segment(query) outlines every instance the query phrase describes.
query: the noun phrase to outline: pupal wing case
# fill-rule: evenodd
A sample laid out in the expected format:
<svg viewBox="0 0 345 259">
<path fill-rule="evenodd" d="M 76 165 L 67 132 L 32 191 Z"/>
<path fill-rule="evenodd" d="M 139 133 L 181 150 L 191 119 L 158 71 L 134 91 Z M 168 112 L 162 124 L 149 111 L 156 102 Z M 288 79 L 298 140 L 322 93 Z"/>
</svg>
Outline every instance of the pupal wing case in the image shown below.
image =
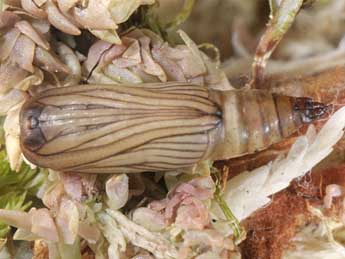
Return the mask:
<svg viewBox="0 0 345 259">
<path fill-rule="evenodd" d="M 216 105 L 210 100 L 208 91 L 203 87 L 193 85 L 177 83 L 166 83 L 164 84 L 148 84 L 137 86 L 115 85 L 79 85 L 45 90 L 29 100 L 23 106 L 20 117 L 21 131 L 21 146 L 25 157 L 31 162 L 40 166 L 62 171 L 88 173 L 123 173 L 149 171 L 164 171 L 179 168 L 189 167 L 208 156 L 213 147 L 214 137 L 219 130 L 221 122 L 220 113 Z"/>
</svg>

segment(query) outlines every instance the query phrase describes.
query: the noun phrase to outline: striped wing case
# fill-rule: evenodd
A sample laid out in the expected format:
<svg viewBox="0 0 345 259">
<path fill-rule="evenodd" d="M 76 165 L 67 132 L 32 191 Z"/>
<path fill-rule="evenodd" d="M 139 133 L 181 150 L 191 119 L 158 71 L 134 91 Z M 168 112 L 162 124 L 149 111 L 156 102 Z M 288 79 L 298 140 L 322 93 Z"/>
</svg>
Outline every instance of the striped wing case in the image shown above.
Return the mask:
<svg viewBox="0 0 345 259">
<path fill-rule="evenodd" d="M 36 165 L 61 171 L 87 173 L 123 173 L 149 171 L 164 171 L 191 166 L 200 160 L 208 156 L 213 147 L 213 140 L 220 127 L 221 121 L 220 114 L 216 105 L 209 99 L 208 92 L 204 87 L 178 83 L 150 84 L 137 86 L 115 85 L 86 85 L 49 89 L 42 92 L 25 103 L 20 115 L 22 149 L 25 157 Z"/>
</svg>

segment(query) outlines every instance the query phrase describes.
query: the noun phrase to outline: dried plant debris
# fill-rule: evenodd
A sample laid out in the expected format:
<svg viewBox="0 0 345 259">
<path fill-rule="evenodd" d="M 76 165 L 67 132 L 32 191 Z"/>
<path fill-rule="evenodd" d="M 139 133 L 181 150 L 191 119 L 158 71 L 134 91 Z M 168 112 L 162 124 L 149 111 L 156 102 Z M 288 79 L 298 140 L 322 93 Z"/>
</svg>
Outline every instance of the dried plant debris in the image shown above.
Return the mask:
<svg viewBox="0 0 345 259">
<path fill-rule="evenodd" d="M 112 45 L 103 41 L 98 41 L 90 47 L 87 59 L 84 63 L 86 74 L 85 76 L 89 83 L 104 83 L 109 84 L 132 83 L 149 83 L 173 81 L 186 82 L 203 85 L 217 89 L 231 89 L 231 86 L 222 71 L 218 68 L 218 64 L 205 55 L 187 35 L 182 31 L 179 32 L 184 43 L 173 47 L 166 43 L 157 35 L 151 31 L 143 29 L 129 32 L 123 36 L 121 45 Z"/>
<path fill-rule="evenodd" d="M 59 1 L 49 0 L 45 1 L 25 0 L 19 2 L 15 1 L 9 1 L 7 4 L 9 9 L 13 9 L 18 12 L 25 12 L 33 16 L 35 19 L 46 20 L 53 26 L 66 34 L 75 35 L 81 35 L 81 29 L 87 29 L 93 34 L 99 38 L 117 44 L 121 42 L 116 31 L 118 28 L 118 24 L 125 22 L 134 11 L 141 5 L 153 4 L 155 0 L 135 0 L 123 1 L 119 0 L 111 1 L 98 1 L 94 0 L 86 1 Z"/>
<path fill-rule="evenodd" d="M 345 258 L 345 177 L 343 133 L 345 128 L 344 87 L 345 82 L 344 1 L 332 0 L 307 1 L 277 0 L 244 1 L 238 0 L 104 0 L 100 1 L 92 0 L 0 0 L 0 258 L 102 259 L 209 258 L 253 259 Z M 27 161 L 22 152 L 20 133 L 20 116 L 24 102 L 50 88 L 79 86 L 91 88 L 95 85 L 105 84 L 109 87 L 122 84 L 140 88 L 149 84 L 175 82 L 195 85 L 211 92 L 263 89 L 272 94 L 299 97 L 310 97 L 327 105 L 327 115 L 313 125 L 304 127 L 291 137 L 261 152 L 224 161 L 203 160 L 191 167 L 163 172 L 150 171 L 138 174 L 82 174 L 39 168 Z M 63 116 L 73 113 L 74 105 Z M 213 135 L 208 135 L 208 141 L 212 142 Z M 36 126 L 33 118 L 29 126 Z M 87 104 L 88 108 L 101 108 Z"/>
<path fill-rule="evenodd" d="M 276 1 L 280 4 L 272 4 L 276 2 L 273 0 L 270 3 L 271 10 L 270 19 L 271 19 L 265 32 L 261 38 L 259 42 L 255 53 L 253 67 L 252 76 L 251 87 L 256 88 L 262 88 L 261 83 L 262 85 L 264 71 L 267 61 L 285 34 L 292 24 L 294 20 L 304 1 L 302 0 L 288 0 Z"/>
</svg>

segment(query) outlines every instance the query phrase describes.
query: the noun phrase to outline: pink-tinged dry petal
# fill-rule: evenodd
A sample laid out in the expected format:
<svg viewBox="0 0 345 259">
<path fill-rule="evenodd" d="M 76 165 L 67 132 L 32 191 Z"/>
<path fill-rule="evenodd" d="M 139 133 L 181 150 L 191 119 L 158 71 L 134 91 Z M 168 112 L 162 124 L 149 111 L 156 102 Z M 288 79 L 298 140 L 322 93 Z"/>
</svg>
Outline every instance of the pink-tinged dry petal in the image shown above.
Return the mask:
<svg viewBox="0 0 345 259">
<path fill-rule="evenodd" d="M 16 23 L 15 26 L 19 31 L 28 37 L 38 45 L 47 50 L 50 48 L 49 42 L 46 40 L 45 40 L 43 36 L 34 29 L 30 23 L 24 20 Z"/>
<path fill-rule="evenodd" d="M 57 183 L 57 184 L 45 192 L 44 196 L 43 196 L 42 200 L 45 206 L 52 210 L 56 211 L 58 210 L 61 199 L 65 192 L 63 184 L 60 182 Z"/>
<path fill-rule="evenodd" d="M 142 53 L 143 64 L 142 66 L 144 71 L 149 74 L 157 76 L 161 81 L 161 82 L 165 82 L 167 81 L 167 77 L 164 70 L 162 68 L 158 63 L 154 61 L 150 53 L 147 51 L 143 49 L 142 50 L 141 55 Z"/>
<path fill-rule="evenodd" d="M 59 210 L 56 216 L 56 224 L 64 243 L 72 245 L 74 243 L 78 233 L 79 223 L 79 213 L 77 208 L 75 204 L 71 201 L 67 199 L 62 199 Z"/>
<path fill-rule="evenodd" d="M 128 59 L 134 59 L 139 61 L 141 60 L 140 53 L 140 45 L 138 41 L 139 40 L 132 39 L 127 37 L 123 37 L 122 40 L 124 45 L 128 46 L 128 47 L 124 53 L 123 51 L 122 57 Z"/>
<path fill-rule="evenodd" d="M 113 64 L 117 67 L 121 69 L 122 68 L 129 68 L 139 64 L 141 62 L 139 61 L 138 63 L 138 60 L 132 59 L 118 58 L 113 61 Z"/>
<path fill-rule="evenodd" d="M 194 230 L 188 231 L 187 230 L 183 236 L 184 242 L 184 246 L 189 247 L 204 245 L 211 247 L 214 249 L 234 249 L 234 245 L 231 239 L 229 238 L 224 238 L 224 236 L 215 230 L 213 229 L 206 229 L 202 231 Z"/>
<path fill-rule="evenodd" d="M 104 53 L 101 58 L 100 65 L 107 64 L 111 62 L 116 58 L 117 58 L 125 51 L 127 47 L 123 45 L 113 45 L 110 49 L 105 52 Z"/>
<path fill-rule="evenodd" d="M 181 68 L 184 72 L 185 76 L 188 78 L 193 78 L 201 75 L 205 75 L 207 71 L 205 70 L 205 66 L 197 66 L 196 64 L 196 60 L 194 54 L 185 46 L 177 46 L 176 49 L 178 49 L 184 57 L 182 59 L 178 59 L 176 62 Z"/>
<path fill-rule="evenodd" d="M 5 144 L 9 162 L 10 164 L 11 169 L 17 171 L 20 169 L 21 161 L 22 163 L 21 156 L 20 142 L 19 117 L 21 107 L 23 103 L 21 102 L 14 107 L 13 106 L 11 110 L 9 110 L 5 119 L 3 127 L 5 138 Z"/>
<path fill-rule="evenodd" d="M 62 61 L 69 67 L 70 72 L 68 76 L 63 80 L 62 85 L 62 86 L 66 86 L 75 85 L 79 83 L 81 79 L 81 68 L 80 63 L 77 57 L 73 51 L 66 45 L 62 43 L 58 42 L 56 48 L 57 53 Z"/>
<path fill-rule="evenodd" d="M 176 211 L 178 207 L 178 206 L 184 199 L 188 197 L 188 195 L 183 193 L 176 193 L 169 201 L 166 208 L 165 209 L 165 218 L 169 221 L 171 222 L 174 218 L 176 215 Z"/>
<path fill-rule="evenodd" d="M 101 233 L 97 226 L 89 224 L 85 222 L 80 222 L 78 232 L 79 236 L 86 240 L 88 243 L 95 244 L 99 239 L 101 235 Z"/>
<path fill-rule="evenodd" d="M 82 185 L 81 178 L 80 176 L 76 174 L 66 173 L 62 173 L 61 175 L 65 191 L 69 196 L 75 200 L 80 201 L 81 201 L 82 197 Z"/>
<path fill-rule="evenodd" d="M 105 30 L 89 29 L 90 32 L 95 36 L 100 39 L 108 42 L 114 44 L 121 44 L 121 40 L 116 31 L 117 30 Z"/>
<path fill-rule="evenodd" d="M 169 81 L 173 81 L 186 82 L 187 80 L 181 67 L 172 59 L 167 58 L 164 54 L 156 50 L 152 50 L 152 53 L 153 57 L 158 64 L 163 68 L 167 75 L 167 77 Z"/>
<path fill-rule="evenodd" d="M 31 39 L 24 35 L 20 35 L 17 40 L 13 48 L 13 50 L 11 54 L 11 58 L 22 68 L 29 72 L 34 73 L 33 61 L 35 53 L 35 44 Z"/>
<path fill-rule="evenodd" d="M 200 77 L 196 77 L 188 80 L 189 83 L 197 85 L 206 85 L 205 78 L 202 76 L 198 76 Z"/>
<path fill-rule="evenodd" d="M 57 0 L 57 3 L 60 10 L 64 13 L 66 13 L 80 1 L 78 0 Z"/>
<path fill-rule="evenodd" d="M 17 40 L 20 35 L 20 31 L 18 29 L 14 28 L 10 30 L 2 36 L 2 41 L 0 45 L 0 61 L 3 61 L 8 58 Z"/>
<path fill-rule="evenodd" d="M 134 66 L 139 64 L 142 62 L 140 50 L 140 46 L 138 41 L 136 39 L 134 42 L 130 44 L 130 45 L 124 53 L 123 53 L 121 58 L 113 59 L 112 63 L 116 66 L 120 68 L 125 68 Z M 124 39 L 123 42 L 124 43 L 125 43 Z"/>
<path fill-rule="evenodd" d="M 208 197 L 200 198 L 200 194 L 196 195 L 192 194 L 196 197 L 201 200 L 204 199 L 208 199 L 212 197 L 213 196 L 212 193 L 214 192 L 215 188 L 214 182 L 210 176 L 206 176 L 208 177 L 198 177 L 191 180 L 187 183 L 197 188 L 200 192 L 202 188 L 203 191 L 207 191 L 207 193 L 203 193 Z"/>
<path fill-rule="evenodd" d="M 49 33 L 50 29 L 50 23 L 46 20 L 36 19 L 31 21 L 31 24 L 35 30 L 39 32 L 41 35 L 45 35 Z"/>
<path fill-rule="evenodd" d="M 86 61 L 84 63 L 85 68 L 89 71 L 89 72 L 93 70 L 93 69 L 97 64 L 100 61 L 102 54 L 112 46 L 112 44 L 101 40 L 99 40 L 90 47 Z"/>
<path fill-rule="evenodd" d="M 209 199 L 213 197 L 213 192 L 207 189 L 196 187 L 189 183 L 182 183 L 182 184 L 177 187 L 176 187 L 175 191 L 178 193 L 180 193 L 178 192 L 190 194 L 192 196 L 196 197 L 201 200 L 205 200 Z"/>
<path fill-rule="evenodd" d="M 192 41 L 186 33 L 180 30 L 179 29 L 178 33 L 184 42 L 185 42 L 186 46 L 187 47 L 183 46 L 182 47 L 182 49 L 188 49 L 193 61 L 192 65 L 196 71 L 201 71 L 198 73 L 202 74 L 206 74 L 208 72 L 207 71 L 204 60 L 203 59 L 203 53 L 200 51 L 199 50 L 198 46 Z M 181 47 L 177 47 L 180 48 L 181 48 Z"/>
<path fill-rule="evenodd" d="M 97 186 L 96 187 L 97 174 L 84 174 L 81 179 L 84 193 L 89 197 L 91 197 L 95 195 L 98 191 Z"/>
<path fill-rule="evenodd" d="M 50 241 L 57 242 L 59 241 L 59 238 L 56 226 L 54 221 L 51 215 L 48 210 L 49 209 L 42 208 L 44 209 L 32 209 L 28 212 L 31 217 L 31 224 L 32 222 L 31 232 L 45 239 Z"/>
<path fill-rule="evenodd" d="M 141 208 L 135 209 L 132 215 L 132 220 L 136 223 L 142 226 L 151 231 L 159 231 L 165 228 L 166 226 L 164 215 L 159 212 L 156 211 L 148 208 L 143 207 Z"/>
<path fill-rule="evenodd" d="M 150 255 L 146 254 L 140 254 L 138 255 L 137 255 L 133 257 L 129 258 L 132 259 L 154 259 L 154 257 Z"/>
<path fill-rule="evenodd" d="M 111 13 L 112 17 L 118 24 L 126 21 L 129 17 L 140 5 L 152 4 L 156 1 L 152 0 L 128 0 L 124 1 L 112 1 L 111 9 Z"/>
<path fill-rule="evenodd" d="M 166 42 L 165 42 L 159 47 L 154 47 L 153 50 L 169 59 L 175 60 L 176 61 L 185 58 L 185 54 L 182 50 L 181 52 L 181 46 L 182 48 L 182 49 L 186 47 L 184 46 L 179 45 L 174 48 L 169 46 L 170 45 Z"/>
<path fill-rule="evenodd" d="M 90 0 L 88 4 L 87 8 L 83 9 L 78 8 L 74 8 L 74 16 L 77 22 L 79 23 L 86 28 L 94 29 L 99 30 L 113 30 L 117 29 L 117 25 L 116 24 L 113 20 L 108 10 L 102 1 L 96 0 Z"/>
<path fill-rule="evenodd" d="M 24 92 L 16 89 L 13 89 L 8 93 L 4 95 L 0 95 L 0 116 L 2 116 L 6 115 L 9 110 L 16 105 L 23 101 L 27 96 L 28 95 Z"/>
<path fill-rule="evenodd" d="M 112 64 L 109 64 L 109 65 L 105 67 L 104 71 L 103 71 L 106 76 L 112 79 L 116 82 L 133 84 L 137 84 L 142 83 L 142 80 L 134 73 L 129 69 L 123 68 L 119 68 Z"/>
<path fill-rule="evenodd" d="M 30 231 L 31 227 L 31 218 L 29 214 L 25 212 L 20 211 L 10 210 L 0 209 L 0 218 L 1 222 L 2 222 L 15 227 L 18 228 L 22 228 L 22 229 Z"/>
<path fill-rule="evenodd" d="M 167 206 L 169 202 L 169 200 L 170 199 L 166 198 L 164 199 L 163 199 L 159 201 L 154 201 L 150 203 L 149 202 L 148 208 L 153 209 L 151 210 L 159 211 L 164 210 Z"/>
<path fill-rule="evenodd" d="M 39 69 L 35 68 L 35 69 L 34 73 L 26 77 L 21 81 L 17 82 L 17 83 L 14 88 L 19 90 L 26 91 L 28 90 L 30 86 L 35 85 L 39 85 L 42 83 L 43 79 L 44 76 L 42 71 Z"/>
<path fill-rule="evenodd" d="M 121 208 L 127 203 L 128 199 L 129 187 L 129 183 L 128 178 L 126 174 L 123 174 L 119 175 L 115 175 L 110 178 L 106 183 L 106 189 L 107 199 L 108 197 L 107 203 L 109 207 L 115 210 L 117 210 Z"/>
<path fill-rule="evenodd" d="M 8 11 L 2 11 L 4 12 L 0 12 L 0 29 L 7 28 L 12 28 L 16 22 L 18 22 L 20 19 L 20 17 L 12 12 Z"/>
<path fill-rule="evenodd" d="M 31 14 L 32 14 L 38 17 L 39 18 L 46 18 L 47 16 L 45 12 L 37 6 L 36 5 L 33 0 L 21 0 L 21 5 L 23 9 Z"/>
<path fill-rule="evenodd" d="M 4 63 L 0 63 L 0 83 L 1 81 L 0 90 L 0 94 L 2 94 L 7 93 L 10 89 L 14 88 L 17 84 L 23 80 L 28 76 L 28 72 L 20 68 L 16 63 L 8 61 L 8 62 Z"/>
<path fill-rule="evenodd" d="M 204 204 L 199 200 L 193 197 L 189 197 L 184 200 L 179 207 L 177 211 L 177 215 L 176 217 L 175 224 L 185 230 L 202 230 L 210 224 L 210 218 L 208 210 Z"/>
<path fill-rule="evenodd" d="M 161 81 L 156 77 L 152 75 L 150 75 L 141 70 L 138 66 L 134 66 L 130 68 L 132 72 L 138 76 L 141 79 L 142 83 L 157 83 Z"/>
<path fill-rule="evenodd" d="M 152 210 L 164 213 L 165 220 L 170 224 L 175 222 L 175 224 L 184 229 L 203 229 L 210 224 L 210 217 L 207 209 L 201 200 L 207 200 L 213 197 L 214 185 L 210 177 L 199 177 L 188 182 L 179 184 L 171 190 L 164 200 L 151 202 L 148 206 Z"/>
<path fill-rule="evenodd" d="M 34 63 L 38 66 L 47 71 L 55 73 L 61 72 L 66 74 L 69 73 L 69 68 L 59 60 L 56 56 L 42 48 L 38 46 L 36 47 Z"/>
<path fill-rule="evenodd" d="M 50 23 L 58 29 L 68 34 L 75 35 L 79 35 L 82 33 L 81 32 L 77 26 L 76 26 L 71 22 L 63 15 L 52 1 L 48 1 L 45 5 L 47 14 L 48 14 L 48 19 Z"/>
<path fill-rule="evenodd" d="M 150 42 L 150 39 L 146 36 L 139 39 L 142 48 L 141 49 L 141 54 L 143 62 L 142 67 L 142 68 L 146 73 L 157 76 L 162 82 L 166 82 L 167 81 L 167 77 L 164 71 L 160 65 L 152 59 L 150 48 L 149 46 Z"/>
<path fill-rule="evenodd" d="M 38 7 L 42 7 L 47 1 L 51 1 L 49 0 L 33 0 L 33 1 Z"/>
</svg>

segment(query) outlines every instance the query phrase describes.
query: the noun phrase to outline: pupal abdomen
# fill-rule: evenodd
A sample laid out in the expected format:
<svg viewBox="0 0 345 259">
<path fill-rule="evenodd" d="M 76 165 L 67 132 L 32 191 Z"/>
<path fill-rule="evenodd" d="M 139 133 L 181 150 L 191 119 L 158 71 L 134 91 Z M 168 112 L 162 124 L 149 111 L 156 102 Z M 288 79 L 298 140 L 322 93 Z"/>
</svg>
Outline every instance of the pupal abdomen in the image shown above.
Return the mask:
<svg viewBox="0 0 345 259">
<path fill-rule="evenodd" d="M 21 145 L 24 156 L 30 161 L 37 165 L 61 171 L 91 173 L 120 173 L 150 171 L 163 171 L 189 167 L 201 160 L 208 157 L 214 146 L 214 141 L 221 126 L 220 112 L 217 107 L 209 98 L 209 94 L 207 90 L 199 86 L 179 84 L 159 84 L 142 87 L 115 85 L 84 85 L 52 89 L 46 90 L 25 103 L 22 109 L 20 118 L 21 130 Z"/>
<path fill-rule="evenodd" d="M 203 159 L 226 159 L 261 150 L 279 141 L 293 133 L 304 123 L 309 123 L 315 118 L 319 118 L 326 109 L 322 104 L 314 103 L 308 99 L 278 96 L 262 91 L 244 91 L 210 92 L 204 87 L 180 83 L 166 83 L 162 84 L 146 84 L 138 86 L 114 85 L 83 85 L 45 90 L 25 103 L 22 109 L 20 118 L 21 130 L 21 145 L 24 156 L 34 164 L 60 171 L 88 173 L 124 173 L 150 171 L 166 171 L 190 167 Z"/>
<path fill-rule="evenodd" d="M 328 112 L 329 106 L 317 102 L 313 102 L 310 98 L 285 96 L 274 94 L 264 90 L 243 90 L 241 91 L 212 92 L 212 99 L 216 101 L 222 111 L 222 126 L 221 133 L 218 137 L 216 146 L 212 155 L 213 160 L 219 160 L 232 158 L 247 154 L 251 154 L 269 147 L 273 144 L 281 141 L 296 132 L 302 125 L 311 123 L 315 120 L 320 118 Z"/>
</svg>

